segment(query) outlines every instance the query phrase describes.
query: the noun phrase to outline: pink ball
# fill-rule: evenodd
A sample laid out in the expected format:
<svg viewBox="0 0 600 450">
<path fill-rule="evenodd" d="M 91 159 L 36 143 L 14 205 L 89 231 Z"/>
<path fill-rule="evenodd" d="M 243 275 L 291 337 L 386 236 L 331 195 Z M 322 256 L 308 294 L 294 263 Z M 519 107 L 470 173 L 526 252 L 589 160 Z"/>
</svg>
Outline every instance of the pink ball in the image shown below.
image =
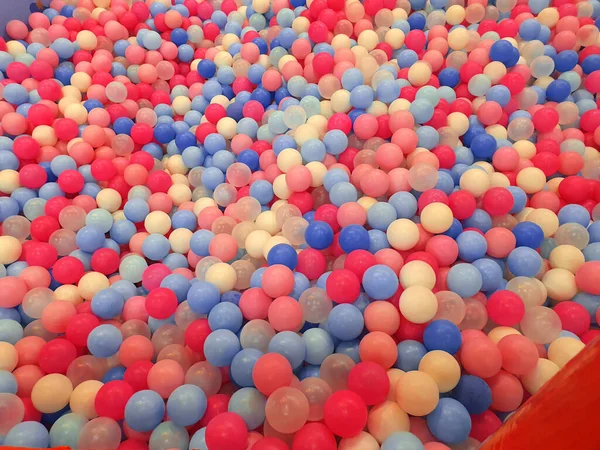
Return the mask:
<svg viewBox="0 0 600 450">
<path fill-rule="evenodd" d="M 262 279 L 263 289 L 266 294 L 273 298 L 289 295 L 292 291 L 294 286 L 294 274 L 289 268 L 283 265 L 277 264 L 267 268 L 264 273 Z"/>
<path fill-rule="evenodd" d="M 502 365 L 502 354 L 495 343 L 486 337 L 470 339 L 464 342 L 460 351 L 460 358 L 464 369 L 470 374 L 484 378 L 488 378 L 498 373 Z"/>
<path fill-rule="evenodd" d="M 268 319 L 272 327 L 277 331 L 297 331 L 302 324 L 302 320 L 303 312 L 299 302 L 291 297 L 283 296 L 274 300 L 270 305 L 268 311 Z"/>
<path fill-rule="evenodd" d="M 185 379 L 185 374 L 182 367 L 176 362 L 172 360 L 167 359 L 156 362 L 149 372 L 147 381 L 149 389 L 156 391 L 161 397 L 166 399 L 175 389 L 183 384 Z"/>
<path fill-rule="evenodd" d="M 3 294 L 0 298 L 0 307 L 6 308 L 10 308 L 20 305 L 23 299 L 28 290 L 25 281 L 19 278 L 11 276 L 0 278 L 0 290 Z"/>
</svg>

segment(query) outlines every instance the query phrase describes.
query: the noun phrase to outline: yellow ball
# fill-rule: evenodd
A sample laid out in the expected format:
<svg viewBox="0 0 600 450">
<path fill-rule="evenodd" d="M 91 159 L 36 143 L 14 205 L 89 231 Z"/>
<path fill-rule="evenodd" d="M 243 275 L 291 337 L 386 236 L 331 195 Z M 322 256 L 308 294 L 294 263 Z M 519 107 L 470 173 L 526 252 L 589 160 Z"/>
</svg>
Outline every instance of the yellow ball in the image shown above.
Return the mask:
<svg viewBox="0 0 600 450">
<path fill-rule="evenodd" d="M 412 286 L 421 286 L 431 290 L 435 286 L 436 276 L 434 271 L 429 264 L 419 260 L 413 260 L 404 265 L 401 269 L 399 279 L 402 286 L 405 289 Z"/>
<path fill-rule="evenodd" d="M 302 165 L 302 157 L 299 151 L 290 148 L 282 150 L 277 157 L 277 166 L 283 173 L 287 173 L 291 168 L 297 166 Z"/>
<path fill-rule="evenodd" d="M 82 302 L 83 300 L 79 293 L 78 287 L 73 285 L 62 285 L 57 288 L 54 292 L 56 300 L 67 301 L 75 306 Z"/>
<path fill-rule="evenodd" d="M 536 167 L 528 167 L 521 170 L 517 175 L 516 182 L 518 187 L 522 189 L 528 194 L 533 194 L 543 190 L 546 183 L 546 177 L 543 171 Z"/>
<path fill-rule="evenodd" d="M 92 32 L 88 30 L 83 30 L 77 33 L 76 41 L 79 45 L 82 50 L 90 51 L 96 49 L 97 43 L 97 39 L 96 35 Z"/>
<path fill-rule="evenodd" d="M 540 358 L 535 369 L 521 377 L 521 381 L 526 390 L 533 395 L 560 370 L 560 367 L 554 362 L 544 358 Z"/>
<path fill-rule="evenodd" d="M 82 276 L 77 285 L 79 294 L 83 299 L 87 300 L 91 300 L 96 293 L 101 290 L 109 287 L 110 285 L 108 278 L 104 274 L 97 272 L 88 272 Z"/>
<path fill-rule="evenodd" d="M 408 219 L 397 219 L 388 226 L 386 233 L 388 241 L 394 249 L 404 251 L 412 249 L 417 243 L 419 239 L 419 230 L 416 224 L 412 221 Z"/>
<path fill-rule="evenodd" d="M 470 192 L 473 196 L 478 197 L 482 196 L 490 187 L 490 183 L 489 174 L 484 170 L 473 168 L 464 172 L 460 178 L 459 184 L 461 189 Z"/>
<path fill-rule="evenodd" d="M 14 370 L 17 365 L 18 361 L 18 353 L 14 346 L 7 342 L 0 342 L 0 370 L 4 370 L 10 372 Z"/>
<path fill-rule="evenodd" d="M 172 107 L 175 113 L 179 115 L 184 115 L 191 110 L 191 98 L 184 96 L 178 96 L 173 99 L 172 103 Z"/>
<path fill-rule="evenodd" d="M 47 125 L 40 125 L 35 128 L 32 132 L 32 137 L 42 146 L 52 146 L 57 143 L 57 138 L 55 132 L 53 128 Z"/>
<path fill-rule="evenodd" d="M 559 220 L 556 214 L 552 211 L 548 209 L 544 208 L 540 208 L 530 211 L 526 216 L 527 221 L 535 223 L 541 227 L 544 233 L 544 237 L 548 238 L 554 235 L 558 229 L 559 225 Z"/>
<path fill-rule="evenodd" d="M 427 62 L 422 61 L 418 61 L 412 65 L 409 69 L 408 74 L 408 79 L 412 86 L 423 86 L 428 82 L 431 77 L 432 72 L 431 67 Z"/>
<path fill-rule="evenodd" d="M 467 116 L 462 113 L 458 112 L 453 112 L 448 115 L 447 119 L 447 123 L 450 128 L 459 136 L 464 135 L 469 128 L 469 121 Z"/>
<path fill-rule="evenodd" d="M 451 5 L 446 11 L 446 22 L 451 25 L 459 25 L 464 21 L 466 14 L 465 10 L 462 6 L 458 5 Z"/>
<path fill-rule="evenodd" d="M 86 419 L 91 419 L 98 416 L 94 404 L 97 393 L 104 384 L 100 381 L 94 380 L 88 380 L 83 382 L 74 388 L 70 400 L 70 406 L 71 412 L 83 415 Z"/>
<path fill-rule="evenodd" d="M 231 265 L 224 263 L 216 263 L 208 269 L 205 275 L 205 281 L 212 283 L 218 288 L 221 294 L 233 290 L 234 287 L 237 281 L 237 274 L 235 270 Z"/>
<path fill-rule="evenodd" d="M 395 50 L 402 48 L 405 40 L 405 35 L 403 31 L 399 29 L 391 29 L 386 32 L 385 37 L 385 42 L 389 45 Z"/>
<path fill-rule="evenodd" d="M 273 191 L 275 195 L 281 199 L 288 199 L 292 195 L 292 191 L 289 188 L 287 183 L 285 174 L 281 174 L 276 177 L 273 183 Z"/>
<path fill-rule="evenodd" d="M 380 443 L 386 440 L 390 434 L 397 432 L 404 432 L 409 431 L 410 423 L 408 414 L 403 410 L 399 404 L 393 401 L 386 401 L 373 407 L 369 412 L 367 426 L 368 432 Z M 437 395 L 437 386 L 434 385 Z"/>
<path fill-rule="evenodd" d="M 421 211 L 421 223 L 424 229 L 429 232 L 435 234 L 439 234 L 443 233 L 449 229 L 453 222 L 453 216 L 452 211 L 445 203 L 430 203 Z"/>
<path fill-rule="evenodd" d="M 87 109 L 80 103 L 74 103 L 67 106 L 64 112 L 64 117 L 69 118 L 75 121 L 78 125 L 82 125 L 86 123 L 88 115 Z"/>
<path fill-rule="evenodd" d="M 316 161 L 312 161 L 304 166 L 310 171 L 312 178 L 311 187 L 315 187 L 322 186 L 323 182 L 323 179 L 327 172 L 327 167 L 320 162 Z"/>
<path fill-rule="evenodd" d="M 17 171 L 10 169 L 5 169 L 0 171 L 0 191 L 7 194 L 11 194 L 15 190 L 20 187 L 19 177 L 19 173 Z"/>
<path fill-rule="evenodd" d="M 338 450 L 379 450 L 380 448 L 378 441 L 370 434 L 362 430 L 357 436 L 349 438 L 344 438 L 339 442 Z"/>
<path fill-rule="evenodd" d="M 228 117 L 224 117 L 218 121 L 217 126 L 217 132 L 227 139 L 232 139 L 237 133 L 237 124 L 234 119 Z"/>
<path fill-rule="evenodd" d="M 260 230 L 267 231 L 270 235 L 274 235 L 281 230 L 277 223 L 275 211 L 265 211 L 260 213 L 256 220 L 256 227 Z"/>
<path fill-rule="evenodd" d="M 58 411 L 65 407 L 69 402 L 71 394 L 73 391 L 73 386 L 70 380 L 65 375 L 59 374 L 49 374 L 38 380 L 34 386 L 31 393 L 31 399 L 34 406 L 37 410 L 43 413 L 53 413 Z"/>
<path fill-rule="evenodd" d="M 461 369 L 456 359 L 449 353 L 439 350 L 435 350 L 427 353 L 420 361 L 418 370 L 424 372 L 432 377 L 436 383 L 440 393 L 448 392 L 453 389 L 457 385 L 461 375 Z"/>
<path fill-rule="evenodd" d="M 254 258 L 263 259 L 263 250 L 266 244 L 271 237 L 271 234 L 266 231 L 262 230 L 255 230 L 250 233 L 247 237 L 245 243 L 245 247 L 248 254 Z"/>
<path fill-rule="evenodd" d="M 180 228 L 174 230 L 169 236 L 169 241 L 173 252 L 183 254 L 187 253 L 190 249 L 190 240 L 193 234 L 191 230 L 184 228 Z"/>
<path fill-rule="evenodd" d="M 428 322 L 434 317 L 437 312 L 438 306 L 437 298 L 430 289 L 422 286 L 414 285 L 416 286 L 411 286 L 404 290 L 400 298 L 400 303 L 399 307 L 400 311 L 405 318 L 411 322 L 419 324 Z"/>
<path fill-rule="evenodd" d="M 585 348 L 585 344 L 578 339 L 570 337 L 560 337 L 551 343 L 548 349 L 548 359 L 556 364 L 560 368 L 562 368 L 581 351 Z"/>
<path fill-rule="evenodd" d="M 192 199 L 192 192 L 189 187 L 183 184 L 173 184 L 168 190 L 168 195 L 173 201 L 174 205 L 179 206 L 184 203 Z"/>
<path fill-rule="evenodd" d="M 96 200 L 98 207 L 106 210 L 112 213 L 116 211 L 120 208 L 122 201 L 121 195 L 116 190 L 109 188 L 100 191 L 97 195 Z"/>
<path fill-rule="evenodd" d="M 585 263 L 585 257 L 581 251 L 576 247 L 572 245 L 559 245 L 550 252 L 549 259 L 549 263 L 553 269 L 558 268 L 565 269 L 574 274 L 580 266 Z"/>
<path fill-rule="evenodd" d="M 400 407 L 409 414 L 413 416 L 424 416 L 432 412 L 438 404 L 439 398 L 439 390 L 436 382 L 428 373 L 421 371 L 409 371 L 400 378 L 396 387 L 396 399 Z"/>
<path fill-rule="evenodd" d="M 21 255 L 22 251 L 22 245 L 20 241 L 16 238 L 12 236 L 4 235 L 6 236 L 0 236 L 0 264 L 6 265 L 10 264 L 18 260 Z"/>
<path fill-rule="evenodd" d="M 331 107 L 333 111 L 337 113 L 340 112 L 345 113 L 349 111 L 352 107 L 350 101 L 350 92 L 344 89 L 340 89 L 335 92 L 331 97 L 330 102 L 331 100 Z M 298 130 L 301 128 L 299 126 Z M 298 133 L 295 134 L 298 135 Z"/>
<path fill-rule="evenodd" d="M 198 199 L 194 204 L 193 211 L 196 216 L 198 216 L 200 212 L 204 209 L 208 207 L 211 207 L 218 206 L 214 199 L 213 199 L 209 197 L 205 197 Z"/>
<path fill-rule="evenodd" d="M 553 268 L 544 274 L 542 278 L 542 282 L 546 289 L 549 297 L 556 301 L 562 301 L 571 300 L 576 295 L 578 290 L 574 274 L 566 269 L 560 268 Z"/>
<path fill-rule="evenodd" d="M 370 51 L 374 50 L 379 43 L 379 39 L 377 33 L 373 30 L 366 29 L 359 34 L 358 39 L 358 44 L 363 47 Z"/>
<path fill-rule="evenodd" d="M 153 211 L 149 213 L 144 221 L 144 225 L 147 232 L 151 234 L 154 233 L 165 235 L 168 233 L 171 227 L 171 220 L 168 214 L 162 211 Z"/>
<path fill-rule="evenodd" d="M 510 327 L 500 326 L 494 328 L 488 333 L 488 337 L 495 343 L 497 344 L 500 340 L 506 336 L 514 334 L 521 335 L 520 331 Z"/>
<path fill-rule="evenodd" d="M 399 369 L 395 368 L 387 369 L 388 380 L 389 378 L 390 387 L 387 398 L 387 400 L 396 401 L 396 389 L 399 379 L 403 376 L 405 372 Z"/>
</svg>

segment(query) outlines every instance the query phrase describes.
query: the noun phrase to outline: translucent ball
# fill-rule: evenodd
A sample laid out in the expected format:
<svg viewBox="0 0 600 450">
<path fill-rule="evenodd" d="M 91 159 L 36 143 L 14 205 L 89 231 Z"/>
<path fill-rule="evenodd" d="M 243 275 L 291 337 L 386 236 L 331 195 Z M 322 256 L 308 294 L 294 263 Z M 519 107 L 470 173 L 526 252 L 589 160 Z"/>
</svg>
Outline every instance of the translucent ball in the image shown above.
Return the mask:
<svg viewBox="0 0 600 450">
<path fill-rule="evenodd" d="M 549 344 L 559 336 L 562 325 L 559 317 L 552 309 L 542 306 L 536 306 L 527 310 L 520 324 L 523 334 L 537 344 Z"/>
</svg>

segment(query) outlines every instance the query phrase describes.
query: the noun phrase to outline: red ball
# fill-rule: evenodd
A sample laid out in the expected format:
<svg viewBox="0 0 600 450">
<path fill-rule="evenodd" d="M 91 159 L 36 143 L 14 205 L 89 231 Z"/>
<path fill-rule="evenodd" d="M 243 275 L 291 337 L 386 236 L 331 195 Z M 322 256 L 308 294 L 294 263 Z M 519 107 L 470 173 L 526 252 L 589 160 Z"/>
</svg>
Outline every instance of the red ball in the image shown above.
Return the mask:
<svg viewBox="0 0 600 450">
<path fill-rule="evenodd" d="M 361 281 L 365 271 L 372 266 L 377 264 L 376 258 L 373 254 L 365 250 L 359 249 L 353 251 L 348 254 L 344 262 L 344 268 L 354 273 Z"/>
<path fill-rule="evenodd" d="M 151 126 L 147 124 L 143 123 L 135 123 L 131 129 L 130 134 L 132 139 L 136 144 L 143 145 L 147 144 L 151 142 L 153 138 L 153 130 Z M 144 152 L 137 152 L 140 153 L 146 153 Z"/>
<path fill-rule="evenodd" d="M 512 326 L 518 324 L 522 319 L 525 313 L 525 306 L 522 299 L 516 294 L 507 290 L 501 290 L 493 293 L 488 299 L 486 307 L 488 312 L 489 318 L 494 322 L 502 326 Z"/>
<path fill-rule="evenodd" d="M 288 199 L 288 203 L 293 205 L 299 208 L 302 214 L 305 214 L 312 210 L 314 206 L 314 200 L 312 196 L 309 192 L 306 191 L 302 192 L 296 192 L 292 193 Z"/>
<path fill-rule="evenodd" d="M 14 140 L 13 147 L 13 153 L 21 160 L 32 160 L 36 159 L 39 154 L 41 148 L 39 143 L 31 137 L 27 136 L 22 136 Z"/>
<path fill-rule="evenodd" d="M 590 315 L 584 306 L 575 302 L 559 302 L 554 308 L 554 310 L 560 318 L 562 325 L 562 329 L 572 332 L 579 336 L 583 335 L 590 328 L 591 320 Z"/>
<path fill-rule="evenodd" d="M 360 280 L 354 272 L 346 269 L 339 269 L 331 272 L 326 282 L 326 290 L 329 297 L 336 303 L 352 303 L 357 300 L 360 294 Z"/>
<path fill-rule="evenodd" d="M 29 109 L 27 117 L 31 124 L 36 127 L 40 125 L 52 125 L 54 117 L 52 110 L 47 106 L 43 104 L 34 104 Z M 36 62 L 37 61 L 33 61 L 32 65 Z"/>
<path fill-rule="evenodd" d="M 285 442 L 280 439 L 276 437 L 264 437 L 253 444 L 250 450 L 289 450 L 289 446 Z"/>
<path fill-rule="evenodd" d="M 207 447 L 222 450 L 246 450 L 246 446 L 248 437 L 248 432 L 247 427 L 244 421 L 238 414 L 230 412 L 226 412 L 215 417 L 207 424 L 205 436 Z"/>
<path fill-rule="evenodd" d="M 445 145 L 441 145 L 436 147 L 431 151 L 438 157 L 440 168 L 445 169 L 451 169 L 454 165 L 456 161 L 456 156 L 452 148 Z"/>
<path fill-rule="evenodd" d="M 197 319 L 190 324 L 185 331 L 185 342 L 187 346 L 194 351 L 203 354 L 204 343 L 209 334 L 212 332 L 208 323 L 208 319 Z"/>
<path fill-rule="evenodd" d="M 33 404 L 32 400 L 27 397 L 21 397 L 21 401 L 23 402 L 25 412 L 24 413 L 23 422 L 27 421 L 31 421 L 40 422 L 41 420 L 42 413 L 37 410 Z"/>
<path fill-rule="evenodd" d="M 292 445 L 292 450 L 337 450 L 337 445 L 335 437 L 331 431 L 324 425 L 321 423 L 316 422 L 305 424 L 301 429 L 296 432 Z"/>
<path fill-rule="evenodd" d="M 332 73 L 334 66 L 334 59 L 330 54 L 326 52 L 322 52 L 314 56 L 312 64 L 314 69 L 315 73 L 320 76 L 327 74 Z"/>
<path fill-rule="evenodd" d="M 125 381 L 119 380 L 113 380 L 104 384 L 96 394 L 94 406 L 99 416 L 104 417 L 108 417 L 118 421 L 123 419 L 126 404 L 129 399 L 134 393 L 133 387 Z"/>
<path fill-rule="evenodd" d="M 47 342 L 42 348 L 40 352 L 38 364 L 41 369 L 48 374 L 55 373 L 65 374 L 70 364 L 77 356 L 77 351 L 75 345 L 67 339 L 59 338 Z"/>
<path fill-rule="evenodd" d="M 58 256 L 56 248 L 50 244 L 45 242 L 38 242 L 30 241 L 29 245 L 24 253 L 25 255 L 25 260 L 29 266 L 39 266 L 50 269 L 58 259 Z"/>
<path fill-rule="evenodd" d="M 158 319 L 167 319 L 174 313 L 178 305 L 178 301 L 176 295 L 172 290 L 165 288 L 156 288 L 148 294 L 145 304 L 146 310 L 151 317 Z"/>
<path fill-rule="evenodd" d="M 155 365 L 151 362 L 146 360 L 140 360 L 134 362 L 126 368 L 123 378 L 124 382 L 128 383 L 132 388 L 135 392 L 148 389 L 147 379 L 149 371 Z"/>
<path fill-rule="evenodd" d="M 310 24 L 308 30 L 308 35 L 311 41 L 317 43 L 321 43 L 327 41 L 328 30 L 326 24 L 320 21 L 315 21 Z"/>
<path fill-rule="evenodd" d="M 74 194 L 79 192 L 83 189 L 85 182 L 84 176 L 76 170 L 72 169 L 69 169 L 64 171 L 59 175 L 58 180 L 58 184 L 62 191 L 68 194 Z"/>
<path fill-rule="evenodd" d="M 305 275 L 310 280 L 316 280 L 325 272 L 327 263 L 324 255 L 319 250 L 308 248 L 301 251 L 298 255 L 298 263 L 296 269 L 296 271 Z"/>
<path fill-rule="evenodd" d="M 169 174 L 163 171 L 158 170 L 150 173 L 148 177 L 147 183 L 147 187 L 151 190 L 152 193 L 160 192 L 167 193 L 168 189 L 172 186 L 173 182 Z"/>
<path fill-rule="evenodd" d="M 494 187 L 485 192 L 482 201 L 483 209 L 492 216 L 498 216 L 508 214 L 514 206 L 514 198 L 509 190 L 503 187 Z"/>
<path fill-rule="evenodd" d="M 442 191 L 438 189 L 431 189 L 426 191 L 419 197 L 418 202 L 418 208 L 420 212 L 428 205 L 432 203 L 442 203 L 448 205 L 449 201 L 448 196 Z"/>
<path fill-rule="evenodd" d="M 57 219 L 54 217 L 46 215 L 47 216 L 40 216 L 34 219 L 31 223 L 30 227 L 30 231 L 31 237 L 35 240 L 43 242 L 48 242 L 51 234 L 56 231 L 60 229 L 60 225 Z"/>
<path fill-rule="evenodd" d="M 540 152 L 535 155 L 531 160 L 534 166 L 542 170 L 547 177 L 553 175 L 559 170 L 560 164 L 559 156 L 549 152 Z"/>
<path fill-rule="evenodd" d="M 339 231 L 340 227 L 337 220 L 337 215 L 338 209 L 335 205 L 329 204 L 325 204 L 318 207 L 315 212 L 314 219 L 316 221 L 321 221 L 325 222 L 330 225 L 334 232 Z"/>
<path fill-rule="evenodd" d="M 105 275 L 109 275 L 114 273 L 118 271 L 120 260 L 120 256 L 115 250 L 107 248 L 102 248 L 95 251 L 92 256 L 91 261 L 91 266 L 94 271 L 99 272 Z"/>
<path fill-rule="evenodd" d="M 93 329 L 100 325 L 100 321 L 97 317 L 90 313 L 80 313 L 70 318 L 66 328 L 65 336 L 70 342 L 79 347 L 85 347 L 87 344 L 87 340 L 88 336 Z"/>
<path fill-rule="evenodd" d="M 206 107 L 205 114 L 206 119 L 211 123 L 216 125 L 219 120 L 226 117 L 226 113 L 225 109 L 222 105 L 216 104 L 211 104 Z"/>
<path fill-rule="evenodd" d="M 83 263 L 77 258 L 70 256 L 66 256 L 61 258 L 54 264 L 52 273 L 54 278 L 61 284 L 76 284 L 83 275 L 85 271 Z"/>
<path fill-rule="evenodd" d="M 488 410 L 483 413 L 476 415 L 471 415 L 472 428 L 469 436 L 481 442 L 485 441 L 487 438 L 500 428 L 502 422 L 499 417 L 490 410 Z"/>
<path fill-rule="evenodd" d="M 43 167 L 37 164 L 28 164 L 23 166 L 19 172 L 19 181 L 22 186 L 31 189 L 38 189 L 46 183 L 47 179 L 47 174 Z"/>
<path fill-rule="evenodd" d="M 354 392 L 360 396 L 366 405 L 376 405 L 386 400 L 390 387 L 390 382 L 386 372 L 381 365 L 373 362 L 361 362 L 353 367 L 349 373 L 348 382 L 348 389 Z"/>
<path fill-rule="evenodd" d="M 350 118 L 347 114 L 341 113 L 334 113 L 328 120 L 328 131 L 336 129 L 343 131 L 345 134 L 349 134 L 352 128 L 352 122 Z"/>
<path fill-rule="evenodd" d="M 458 220 L 463 220 L 468 218 L 472 216 L 476 208 L 476 201 L 472 194 L 466 191 L 455 191 L 448 197 L 449 203 L 448 205 L 452 211 L 454 217 Z"/>
<path fill-rule="evenodd" d="M 64 140 L 69 140 L 73 139 L 79 135 L 79 129 L 77 124 L 74 120 L 67 118 L 62 118 L 57 120 L 53 125 L 56 135 L 59 139 Z"/>
<path fill-rule="evenodd" d="M 117 170 L 111 160 L 94 160 L 91 165 L 91 173 L 94 178 L 99 181 L 109 181 L 117 174 Z"/>
<path fill-rule="evenodd" d="M 542 107 L 536 111 L 533 115 L 532 120 L 535 127 L 538 131 L 543 133 L 552 131 L 558 123 L 559 119 L 559 115 L 555 108 L 547 107 Z"/>
<path fill-rule="evenodd" d="M 588 198 L 589 192 L 587 188 L 586 190 L 587 184 L 583 178 L 576 176 L 569 176 L 561 181 L 558 187 L 558 192 L 561 198 L 568 203 L 580 203 L 584 201 Z"/>
<path fill-rule="evenodd" d="M 354 392 L 347 390 L 342 390 L 332 394 L 327 400 L 324 407 L 324 421 L 326 425 L 334 434 L 343 438 L 347 438 L 355 436 L 363 430 L 367 422 L 367 406 L 359 395 Z"/>
</svg>

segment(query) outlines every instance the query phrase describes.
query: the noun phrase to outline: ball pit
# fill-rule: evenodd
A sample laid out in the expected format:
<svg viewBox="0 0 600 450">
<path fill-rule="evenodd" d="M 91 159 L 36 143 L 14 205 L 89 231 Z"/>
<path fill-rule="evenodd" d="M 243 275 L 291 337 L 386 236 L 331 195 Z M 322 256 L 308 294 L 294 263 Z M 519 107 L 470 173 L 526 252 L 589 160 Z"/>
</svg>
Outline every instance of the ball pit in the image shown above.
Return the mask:
<svg viewBox="0 0 600 450">
<path fill-rule="evenodd" d="M 586 347 L 600 331 L 600 272 L 600 3 L 565 0 L 447 2 L 443 0 L 141 0 L 50 0 L 23 21 L 9 20 L 0 48 L 0 445 L 118 450 L 437 450 L 478 447 L 515 411 Z"/>
</svg>

